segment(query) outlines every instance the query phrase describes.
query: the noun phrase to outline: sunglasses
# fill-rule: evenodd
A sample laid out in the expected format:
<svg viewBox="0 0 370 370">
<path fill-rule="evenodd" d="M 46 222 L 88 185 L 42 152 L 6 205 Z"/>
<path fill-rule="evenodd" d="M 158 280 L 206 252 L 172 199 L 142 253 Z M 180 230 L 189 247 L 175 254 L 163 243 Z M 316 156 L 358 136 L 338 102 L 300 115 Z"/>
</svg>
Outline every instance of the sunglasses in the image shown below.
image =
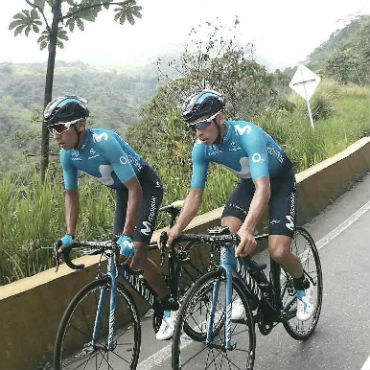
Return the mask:
<svg viewBox="0 0 370 370">
<path fill-rule="evenodd" d="M 62 122 L 60 122 L 48 127 L 49 130 L 51 134 L 56 134 L 60 135 L 63 134 L 69 130 L 71 126 L 80 120 L 80 118 L 77 119 L 72 121 L 60 123 Z"/>
<path fill-rule="evenodd" d="M 196 123 L 192 124 L 189 125 L 189 129 L 190 129 L 194 132 L 197 130 L 204 130 L 216 117 L 221 111 L 219 111 L 207 119 L 200 121 Z"/>
</svg>

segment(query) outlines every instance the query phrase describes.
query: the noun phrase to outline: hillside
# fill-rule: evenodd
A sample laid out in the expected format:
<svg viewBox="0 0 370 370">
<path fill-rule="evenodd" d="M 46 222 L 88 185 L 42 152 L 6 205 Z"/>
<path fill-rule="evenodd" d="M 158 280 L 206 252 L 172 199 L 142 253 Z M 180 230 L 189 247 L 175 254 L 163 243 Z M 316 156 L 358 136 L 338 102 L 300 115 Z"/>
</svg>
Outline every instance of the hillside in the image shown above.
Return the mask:
<svg viewBox="0 0 370 370">
<path fill-rule="evenodd" d="M 92 124 L 116 130 L 123 132 L 130 125 L 137 121 L 143 104 L 147 103 L 155 95 L 157 88 L 157 77 L 153 66 L 149 65 L 140 69 L 140 71 L 125 71 L 113 69 L 106 70 L 95 68 L 81 62 L 69 63 L 58 61 L 55 69 L 54 96 L 66 93 L 71 93 L 79 95 L 87 99 L 92 113 L 91 120 Z M 26 162 L 32 161 L 33 156 L 39 153 L 40 121 L 43 102 L 46 64 L 22 64 L 0 63 L 0 133 L 4 139 L 0 145 L 0 173 L 13 169 L 15 161 L 18 161 L 23 152 L 27 153 Z M 21 163 L 26 164 L 23 156 Z"/>
<path fill-rule="evenodd" d="M 312 69 L 318 71 L 329 77 L 333 77 L 340 82 L 345 84 L 351 82 L 363 85 L 369 84 L 370 46 L 369 42 L 370 28 L 370 16 L 366 15 L 358 17 L 350 22 L 347 26 L 332 33 L 329 39 L 318 47 L 308 56 L 307 61 L 308 66 Z"/>
</svg>

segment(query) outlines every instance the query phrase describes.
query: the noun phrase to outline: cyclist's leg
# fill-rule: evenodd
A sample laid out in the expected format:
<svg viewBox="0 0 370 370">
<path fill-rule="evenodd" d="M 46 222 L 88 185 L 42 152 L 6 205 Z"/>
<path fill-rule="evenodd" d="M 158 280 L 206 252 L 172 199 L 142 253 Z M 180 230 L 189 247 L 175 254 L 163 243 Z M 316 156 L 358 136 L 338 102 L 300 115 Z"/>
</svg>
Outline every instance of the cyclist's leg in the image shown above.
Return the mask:
<svg viewBox="0 0 370 370">
<path fill-rule="evenodd" d="M 301 320 L 306 320 L 310 318 L 313 313 L 315 308 L 313 304 L 312 293 L 308 282 L 304 277 L 304 272 L 299 258 L 291 252 L 290 247 L 294 232 L 296 217 L 296 186 L 294 174 L 292 170 L 290 173 L 283 177 L 271 180 L 271 195 L 269 205 L 269 219 L 270 223 L 269 228 L 269 251 L 273 260 L 281 265 L 286 271 L 292 275 L 297 293 L 298 302 L 297 307 L 297 317 Z"/>
<path fill-rule="evenodd" d="M 290 250 L 290 246 L 294 233 L 296 217 L 296 186 L 294 174 L 292 170 L 290 173 L 282 177 L 275 179 L 271 179 L 271 195 L 269 203 L 269 251 L 273 260 L 279 264 L 295 278 L 300 278 L 303 274 L 303 270 L 300 261 Z"/>
<path fill-rule="evenodd" d="M 253 181 L 248 179 L 249 180 L 240 180 L 233 191 L 230 195 L 224 207 L 221 219 L 221 225 L 229 227 L 230 232 L 235 233 L 239 230 L 248 212 L 255 189 Z M 245 317 L 245 309 L 240 299 L 233 299 L 232 308 L 232 314 L 231 316 L 232 320 L 238 320 Z M 250 301 L 250 305 L 253 309 L 255 306 L 255 302 Z"/>
<path fill-rule="evenodd" d="M 130 263 L 130 268 L 144 270 L 144 276 L 154 290 L 161 298 L 165 298 L 168 294 L 168 289 L 159 269 L 155 263 L 148 257 L 147 247 L 150 242 L 151 237 L 154 230 L 159 209 L 163 196 L 163 187 L 157 175 L 149 165 L 145 165 L 138 175 L 138 179 L 141 185 L 143 192 L 143 197 L 139 209 L 137 221 L 134 232 L 133 239 L 136 251 Z M 126 214 L 125 210 L 127 201 L 126 192 L 119 190 L 117 193 L 117 199 L 116 204 L 115 233 L 123 229 L 124 219 Z"/>
<path fill-rule="evenodd" d="M 221 221 L 221 226 L 228 226 L 231 232 L 233 233 L 237 232 L 244 221 L 249 209 L 250 205 L 255 189 L 253 182 L 250 178 L 246 180 L 240 180 L 227 200 L 222 214 Z"/>
</svg>

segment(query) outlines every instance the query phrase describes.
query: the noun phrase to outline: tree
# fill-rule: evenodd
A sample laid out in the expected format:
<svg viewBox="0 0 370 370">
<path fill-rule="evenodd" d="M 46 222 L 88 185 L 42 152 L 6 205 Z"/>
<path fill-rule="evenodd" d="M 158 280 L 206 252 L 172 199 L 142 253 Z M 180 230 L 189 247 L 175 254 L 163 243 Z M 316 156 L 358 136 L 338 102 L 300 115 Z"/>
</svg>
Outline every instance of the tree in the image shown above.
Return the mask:
<svg viewBox="0 0 370 370">
<path fill-rule="evenodd" d="M 29 32 L 40 33 L 40 28 L 44 27 L 38 40 L 41 49 L 48 48 L 48 60 L 45 84 L 44 101 L 44 109 L 51 100 L 53 88 L 56 53 L 56 47 L 63 48 L 64 42 L 69 40 L 68 32 L 73 32 L 76 27 L 83 31 L 85 21 L 94 22 L 102 8 L 108 9 L 111 5 L 116 5 L 114 20 L 123 25 L 127 20 L 132 26 L 135 22 L 135 18 L 141 18 L 141 7 L 136 4 L 136 0 L 130 0 L 115 2 L 112 0 L 83 0 L 79 1 L 71 0 L 25 0 L 27 4 L 31 7 L 31 10 L 22 9 L 22 12 L 13 16 L 13 20 L 9 26 L 9 30 L 14 29 L 14 35 L 17 36 L 23 32 L 28 38 Z M 41 180 L 44 181 L 49 159 L 49 137 L 47 127 L 42 123 L 41 156 L 41 165 L 40 172 Z"/>
</svg>

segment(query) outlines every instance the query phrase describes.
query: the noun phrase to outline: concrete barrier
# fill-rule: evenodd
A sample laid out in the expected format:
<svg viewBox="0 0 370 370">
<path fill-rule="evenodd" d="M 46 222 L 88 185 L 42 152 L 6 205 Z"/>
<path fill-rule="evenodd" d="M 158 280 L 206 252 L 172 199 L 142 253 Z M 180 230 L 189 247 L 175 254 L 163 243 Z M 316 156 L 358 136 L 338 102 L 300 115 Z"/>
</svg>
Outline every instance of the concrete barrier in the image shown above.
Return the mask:
<svg viewBox="0 0 370 370">
<path fill-rule="evenodd" d="M 61 317 L 68 303 L 80 288 L 95 277 L 97 257 L 81 257 L 77 261 L 87 266 L 83 271 L 73 272 L 63 265 L 57 274 L 51 269 L 7 285 L 0 287 L 0 370 L 31 370 L 43 368 L 51 359 L 55 335 Z M 357 180 L 370 171 L 370 138 L 366 136 L 342 152 L 296 175 L 298 187 L 298 201 L 299 223 L 303 224 L 321 211 L 336 198 L 344 192 Z M 219 224 L 222 211 L 222 207 L 195 218 L 186 230 L 193 232 L 203 231 L 210 225 Z M 154 240 L 158 237 L 160 230 L 154 233 Z"/>
</svg>

